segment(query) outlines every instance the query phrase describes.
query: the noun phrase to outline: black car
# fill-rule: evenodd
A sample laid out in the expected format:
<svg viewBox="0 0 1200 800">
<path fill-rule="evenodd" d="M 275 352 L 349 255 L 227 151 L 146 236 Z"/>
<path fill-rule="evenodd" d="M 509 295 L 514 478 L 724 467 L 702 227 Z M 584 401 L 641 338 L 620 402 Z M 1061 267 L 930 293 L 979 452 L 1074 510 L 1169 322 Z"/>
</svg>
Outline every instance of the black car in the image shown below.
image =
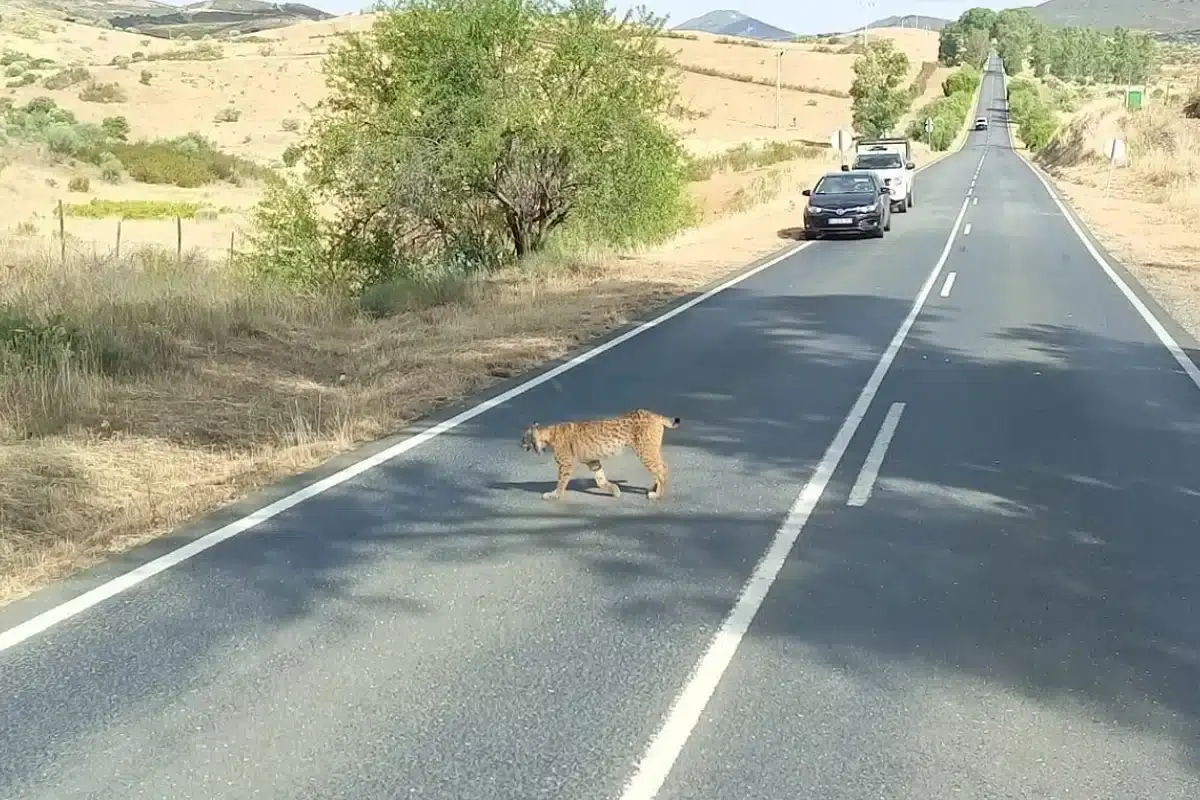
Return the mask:
<svg viewBox="0 0 1200 800">
<path fill-rule="evenodd" d="M 826 173 L 811 190 L 806 189 L 801 193 L 809 199 L 804 212 L 804 227 L 807 238 L 818 238 L 824 234 L 868 233 L 881 239 L 891 227 L 891 206 L 888 188 L 874 172 L 867 170 L 852 170 Z"/>
</svg>

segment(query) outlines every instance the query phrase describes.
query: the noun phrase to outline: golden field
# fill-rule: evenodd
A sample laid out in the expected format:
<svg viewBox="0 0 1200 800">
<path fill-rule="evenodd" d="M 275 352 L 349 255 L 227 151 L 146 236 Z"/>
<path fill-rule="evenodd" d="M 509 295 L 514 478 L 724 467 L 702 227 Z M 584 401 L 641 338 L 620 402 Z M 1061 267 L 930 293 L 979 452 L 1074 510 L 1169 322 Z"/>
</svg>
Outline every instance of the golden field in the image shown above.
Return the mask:
<svg viewBox="0 0 1200 800">
<path fill-rule="evenodd" d="M 451 290 L 453 295 L 375 321 L 345 302 L 246 289 L 223 272 L 225 254 L 261 189 L 253 182 L 185 188 L 101 180 L 95 166 L 58 160 L 10 140 L 0 174 L 0 206 L 5 222 L 0 290 L 8 303 L 42 316 L 58 313 L 106 343 L 127 368 L 120 380 L 57 361 L 0 386 L 0 602 L 8 602 L 82 566 L 135 545 L 270 481 L 314 466 L 334 454 L 393 431 L 433 407 L 514 375 L 785 245 L 800 206 L 799 190 L 835 164 L 826 151 L 800 144 L 826 141 L 834 126 L 849 126 L 852 56 L 821 52 L 818 45 L 785 45 L 782 75 L 782 90 L 780 130 L 774 128 L 774 88 L 752 82 L 775 79 L 773 50 L 698 36 L 661 39 L 679 58 L 682 112 L 670 119 L 693 154 L 714 158 L 714 175 L 692 185 L 704 222 L 656 249 L 633 253 L 542 254 L 526 264 Z M 6 90 L 17 104 L 45 95 L 90 123 L 120 114 L 130 122 L 130 141 L 200 131 L 229 153 L 273 165 L 299 137 L 310 109 L 324 94 L 320 59 L 341 32 L 369 26 L 369 14 L 299 25 L 217 43 L 171 42 L 7 12 L 0 23 L 0 48 L 55 61 L 40 77 L 70 66 L 85 67 L 96 82 L 119 84 L 124 99 L 105 104 L 81 99 L 79 84 L 54 91 L 36 83 Z M 55 204 L 94 200 L 193 201 L 208 213 L 182 222 L 184 259 L 175 263 L 175 220 L 123 221 L 121 258 L 114 258 L 116 219 L 67 216 L 67 261 L 60 261 Z M 877 30 L 871 35 L 894 37 L 913 62 L 912 77 L 936 56 L 937 35 L 909 30 Z M 798 157 L 768 165 L 731 147 L 769 143 Z M 220 58 L 165 60 L 163 52 L 220 46 Z M 947 69 L 929 74 L 927 97 L 936 96 Z M 89 178 L 87 191 L 68 191 L 71 178 Z M 144 245 L 164 246 L 168 255 L 139 252 Z M 920 147 L 915 160 L 924 164 L 931 156 Z"/>
</svg>

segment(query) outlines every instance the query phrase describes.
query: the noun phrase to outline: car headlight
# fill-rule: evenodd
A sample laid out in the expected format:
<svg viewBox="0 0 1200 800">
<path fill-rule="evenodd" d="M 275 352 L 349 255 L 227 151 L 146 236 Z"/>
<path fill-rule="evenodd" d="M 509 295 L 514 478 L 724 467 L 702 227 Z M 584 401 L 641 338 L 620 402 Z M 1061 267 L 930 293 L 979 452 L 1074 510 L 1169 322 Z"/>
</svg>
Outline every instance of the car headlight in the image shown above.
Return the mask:
<svg viewBox="0 0 1200 800">
<path fill-rule="evenodd" d="M 875 210 L 877 206 L 871 205 L 865 205 L 850 209 L 851 212 L 856 213 L 867 213 Z"/>
<path fill-rule="evenodd" d="M 822 207 L 808 206 L 807 211 L 814 214 L 822 214 L 826 211 Z"/>
</svg>

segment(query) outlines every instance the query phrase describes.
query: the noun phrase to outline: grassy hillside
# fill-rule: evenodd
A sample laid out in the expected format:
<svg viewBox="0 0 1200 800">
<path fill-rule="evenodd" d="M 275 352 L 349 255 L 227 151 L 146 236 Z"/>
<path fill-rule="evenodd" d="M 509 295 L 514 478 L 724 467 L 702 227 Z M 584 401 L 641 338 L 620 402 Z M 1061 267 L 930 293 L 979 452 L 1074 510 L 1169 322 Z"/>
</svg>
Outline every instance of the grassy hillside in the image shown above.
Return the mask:
<svg viewBox="0 0 1200 800">
<path fill-rule="evenodd" d="M 891 16 L 876 20 L 869 24 L 868 28 L 912 28 L 937 32 L 949 24 L 950 20 L 932 16 L 910 14 L 902 16 Z"/>
<path fill-rule="evenodd" d="M 1200 4 L 1192 0 L 1050 0 L 1032 8 L 1033 14 L 1044 23 L 1057 26 L 1082 26 L 1098 28 L 1122 27 L 1167 32 L 1192 30 L 1200 28 Z"/>
</svg>

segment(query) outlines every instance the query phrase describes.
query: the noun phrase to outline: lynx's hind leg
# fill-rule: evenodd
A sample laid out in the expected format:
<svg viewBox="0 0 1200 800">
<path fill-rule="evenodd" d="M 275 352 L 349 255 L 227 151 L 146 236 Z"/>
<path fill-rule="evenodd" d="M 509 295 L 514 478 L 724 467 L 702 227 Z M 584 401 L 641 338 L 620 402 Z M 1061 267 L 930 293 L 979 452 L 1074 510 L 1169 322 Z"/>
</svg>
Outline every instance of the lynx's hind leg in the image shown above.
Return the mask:
<svg viewBox="0 0 1200 800">
<path fill-rule="evenodd" d="M 645 467 L 655 479 L 653 487 L 648 491 L 647 496 L 650 501 L 659 499 L 664 494 L 667 482 L 668 472 L 668 467 L 662 455 L 661 444 L 661 437 L 657 442 L 653 440 L 638 443 L 634 451 Z"/>
<path fill-rule="evenodd" d="M 564 493 L 571 479 L 573 470 L 573 460 L 565 457 L 556 458 L 557 470 L 557 483 L 555 489 L 543 494 L 543 499 L 550 500 L 555 500 L 561 498 Z"/>
<path fill-rule="evenodd" d="M 588 468 L 592 471 L 597 487 L 601 489 L 607 489 L 614 498 L 620 497 L 621 493 L 620 487 L 616 484 L 611 482 L 607 479 L 599 460 L 591 460 L 587 462 Z"/>
</svg>

